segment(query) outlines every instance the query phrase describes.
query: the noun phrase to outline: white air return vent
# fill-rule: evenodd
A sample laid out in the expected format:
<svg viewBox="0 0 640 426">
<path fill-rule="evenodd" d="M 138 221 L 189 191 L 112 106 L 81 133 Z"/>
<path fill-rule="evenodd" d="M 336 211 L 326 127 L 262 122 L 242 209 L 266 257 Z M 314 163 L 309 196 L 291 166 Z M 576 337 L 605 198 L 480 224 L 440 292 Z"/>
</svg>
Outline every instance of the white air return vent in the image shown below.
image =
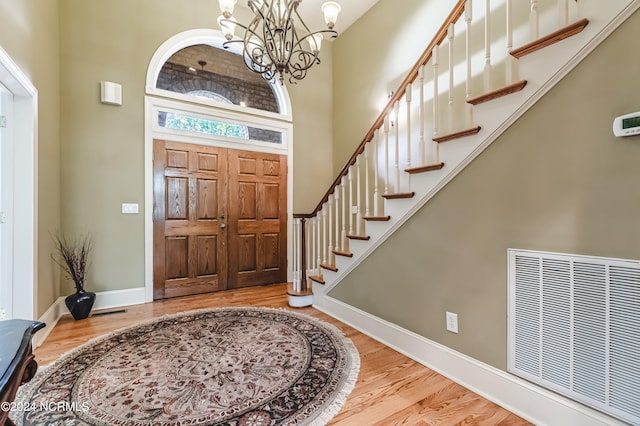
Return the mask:
<svg viewBox="0 0 640 426">
<path fill-rule="evenodd" d="M 510 249 L 508 253 L 509 269 L 509 300 L 508 371 L 625 421 L 640 425 L 640 262 L 627 260 L 527 251 Z"/>
</svg>

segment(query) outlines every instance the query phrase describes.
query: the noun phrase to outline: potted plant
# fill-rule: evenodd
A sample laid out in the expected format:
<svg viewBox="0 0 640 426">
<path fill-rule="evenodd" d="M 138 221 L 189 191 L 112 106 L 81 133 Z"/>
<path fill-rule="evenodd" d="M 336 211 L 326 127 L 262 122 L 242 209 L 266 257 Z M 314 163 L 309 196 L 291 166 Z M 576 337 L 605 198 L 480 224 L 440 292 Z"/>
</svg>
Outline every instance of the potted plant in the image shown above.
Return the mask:
<svg viewBox="0 0 640 426">
<path fill-rule="evenodd" d="M 75 294 L 70 295 L 65 298 L 65 303 L 73 317 L 77 320 L 87 318 L 93 306 L 96 297 L 95 293 L 85 291 L 84 287 L 86 281 L 89 264 L 89 257 L 92 247 L 92 240 L 90 236 L 86 234 L 73 238 L 68 237 L 58 231 L 53 237 L 55 252 L 52 256 L 53 260 L 61 267 L 69 279 L 73 281 L 76 290 Z"/>
</svg>

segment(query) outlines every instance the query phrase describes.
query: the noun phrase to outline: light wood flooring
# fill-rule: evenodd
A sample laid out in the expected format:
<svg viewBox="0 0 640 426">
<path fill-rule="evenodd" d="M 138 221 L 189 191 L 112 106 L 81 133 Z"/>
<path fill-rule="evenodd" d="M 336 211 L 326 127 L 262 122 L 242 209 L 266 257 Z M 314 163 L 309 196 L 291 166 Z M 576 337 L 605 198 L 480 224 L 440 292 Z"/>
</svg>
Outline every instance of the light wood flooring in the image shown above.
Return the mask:
<svg viewBox="0 0 640 426">
<path fill-rule="evenodd" d="M 344 324 L 313 308 L 303 308 L 296 311 L 321 319 L 334 325 L 353 341 L 360 353 L 361 367 L 357 383 L 340 413 L 331 421 L 331 425 L 490 425 L 526 425 L 530 423 L 416 362 Z M 68 314 L 61 318 L 43 344 L 34 351 L 39 365 L 45 365 L 55 360 L 64 353 L 99 335 L 146 320 L 174 313 L 210 307 L 235 306 L 261 306 L 292 309 L 287 306 L 286 284 L 227 291 L 203 295 L 178 298 L 127 307 L 126 312 L 97 315 L 81 321 L 74 321 Z"/>
</svg>

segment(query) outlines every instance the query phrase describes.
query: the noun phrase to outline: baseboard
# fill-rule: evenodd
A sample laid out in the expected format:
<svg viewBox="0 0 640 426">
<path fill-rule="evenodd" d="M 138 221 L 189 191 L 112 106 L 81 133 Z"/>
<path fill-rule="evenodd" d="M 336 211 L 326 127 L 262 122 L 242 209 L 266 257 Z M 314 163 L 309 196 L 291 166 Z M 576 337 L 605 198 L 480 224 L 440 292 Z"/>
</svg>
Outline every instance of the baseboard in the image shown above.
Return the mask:
<svg viewBox="0 0 640 426">
<path fill-rule="evenodd" d="M 55 326 L 59 319 L 64 313 L 68 312 L 64 303 L 64 297 L 60 297 L 52 304 L 38 320 L 46 324 L 46 327 L 35 334 L 32 339 L 32 345 L 34 349 L 38 347 L 43 343 Z"/>
<path fill-rule="evenodd" d="M 93 308 L 95 310 L 110 309 L 133 305 L 142 304 L 146 302 L 145 295 L 145 288 L 143 287 L 129 289 L 109 291 L 96 293 L 96 301 Z"/>
<path fill-rule="evenodd" d="M 127 306 L 145 303 L 145 287 L 131 289 L 97 292 L 93 310 L 97 310 L 112 309 Z M 45 328 L 33 336 L 32 343 L 34 349 L 43 343 L 55 326 L 60 318 L 68 312 L 64 302 L 65 297 L 59 297 L 38 320 L 46 324 Z"/>
<path fill-rule="evenodd" d="M 319 292 L 314 292 L 314 307 L 343 322 L 414 360 L 464 386 L 474 392 L 537 425 L 588 426 L 621 425 L 626 424 L 604 414 L 518 378 L 506 372 L 479 361 L 373 315 Z"/>
</svg>

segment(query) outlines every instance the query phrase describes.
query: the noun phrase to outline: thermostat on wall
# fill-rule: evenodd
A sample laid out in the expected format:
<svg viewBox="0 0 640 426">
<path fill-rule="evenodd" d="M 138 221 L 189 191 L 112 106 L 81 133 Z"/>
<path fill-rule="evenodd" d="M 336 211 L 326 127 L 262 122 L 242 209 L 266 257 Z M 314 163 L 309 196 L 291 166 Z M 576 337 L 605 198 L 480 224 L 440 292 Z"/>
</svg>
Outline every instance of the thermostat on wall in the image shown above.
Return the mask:
<svg viewBox="0 0 640 426">
<path fill-rule="evenodd" d="M 615 118 L 613 124 L 613 132 L 615 136 L 620 137 L 638 135 L 640 135 L 640 112 L 633 113 L 627 114 Z"/>
</svg>

